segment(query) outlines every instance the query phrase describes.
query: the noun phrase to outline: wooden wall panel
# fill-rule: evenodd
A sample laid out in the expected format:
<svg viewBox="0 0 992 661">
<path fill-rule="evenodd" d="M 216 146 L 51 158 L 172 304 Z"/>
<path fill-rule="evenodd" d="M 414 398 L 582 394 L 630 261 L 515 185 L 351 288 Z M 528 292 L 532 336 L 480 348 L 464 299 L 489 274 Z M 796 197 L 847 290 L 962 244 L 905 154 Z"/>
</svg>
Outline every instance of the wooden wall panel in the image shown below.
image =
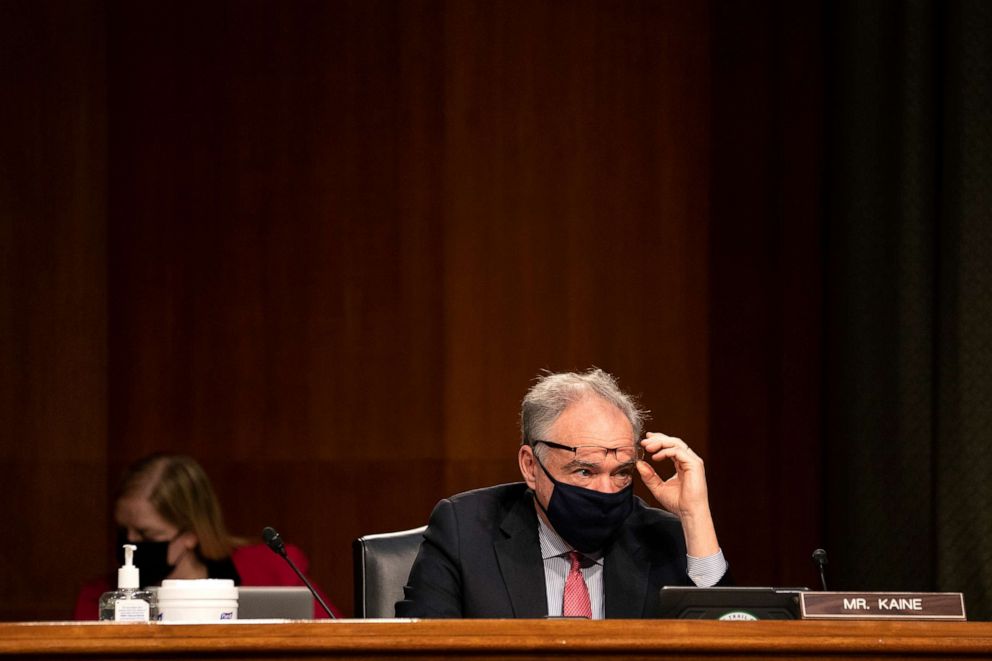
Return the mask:
<svg viewBox="0 0 992 661">
<path fill-rule="evenodd" d="M 820 208 L 822 96 L 821 18 L 816 5 L 772 2 L 755 5 L 725 3 L 714 6 L 712 19 L 713 145 L 709 320 L 711 380 L 710 393 L 713 444 L 711 498 L 727 553 L 733 559 L 735 579 L 744 584 L 817 587 L 818 579 L 811 562 L 812 551 L 822 545 L 820 407 L 822 223 Z"/>
<path fill-rule="evenodd" d="M 313 574 L 342 606 L 350 602 L 349 541 L 359 534 L 421 524 L 436 500 L 459 490 L 515 479 L 518 401 L 539 369 L 599 366 L 613 370 L 657 412 L 657 425 L 706 447 L 706 253 L 707 131 L 697 120 L 707 109 L 706 12 L 672 4 L 436 3 L 254 4 L 251 11 L 171 2 L 115 5 L 110 24 L 111 133 L 110 296 L 111 448 L 122 461 L 160 447 L 192 452 L 217 476 L 235 529 L 250 534 L 271 523 L 305 546 L 315 559 Z"/>
<path fill-rule="evenodd" d="M 112 175 L 110 234 L 112 447 L 123 460 L 160 448 L 190 452 L 216 474 L 233 529 L 256 537 L 264 525 L 274 525 L 313 556 L 313 575 L 339 605 L 350 607 L 350 540 L 362 533 L 419 525 L 437 498 L 443 449 L 441 405 L 442 363 L 440 170 L 442 53 L 437 9 L 396 3 L 306 4 L 257 3 L 240 12 L 240 4 L 165 3 L 118 6 L 111 20 L 112 106 L 122 111 L 110 132 Z"/>
<path fill-rule="evenodd" d="M 765 50 L 790 24 L 775 5 L 728 15 L 705 3 L 654 2 L 174 1 L 7 4 L 3 37 L 58 26 L 41 37 L 9 41 L 28 55 L 13 79 L 38 107 L 4 106 L 5 167 L 23 179 L 3 179 L 5 205 L 30 189 L 15 218 L 43 218 L 49 225 L 3 220 L 4 306 L 3 449 L 12 522 L 32 526 L 31 547 L 48 578 L 27 574 L 6 590 L 8 619 L 67 616 L 76 585 L 111 559 L 108 496 L 124 464 L 155 449 L 190 452 L 213 476 L 232 530 L 252 537 L 269 524 L 309 551 L 313 577 L 346 612 L 352 606 L 350 540 L 361 534 L 421 525 L 438 499 L 460 490 L 517 479 L 518 402 L 540 369 L 607 368 L 654 413 L 651 428 L 681 435 L 707 458 L 724 540 L 740 577 L 764 584 L 799 571 L 774 567 L 776 549 L 805 508 L 780 497 L 810 472 L 812 389 L 799 408 L 785 409 L 784 392 L 816 383 L 817 370 L 805 349 L 816 328 L 792 321 L 816 303 L 784 280 L 815 265 L 816 245 L 810 242 L 810 169 L 794 175 L 782 159 L 803 156 L 791 139 L 817 141 L 812 118 L 776 134 L 787 76 L 768 78 L 767 65 L 814 47 L 788 40 Z M 788 471 L 774 463 L 794 424 L 805 434 Z M 47 541 L 72 538 L 77 560 L 68 563 Z M 768 195 L 786 180 L 806 186 L 785 201 Z M 773 210 L 785 207 L 804 222 L 790 229 Z M 745 114 L 735 114 L 735 95 L 755 94 Z M 40 590 L 52 599 L 23 608 L 24 595 Z M 61 418 L 47 413 L 65 400 L 73 404 Z M 758 412 L 745 440 L 735 432 Z M 724 47 L 732 36 L 739 62 Z M 19 558 L 4 551 L 3 569 Z M 761 510 L 749 519 L 745 502 Z"/>
<path fill-rule="evenodd" d="M 107 510 L 104 486 L 106 471 L 106 173 L 104 8 L 98 2 L 80 2 L 58 5 L 27 2 L 0 3 L 0 85 L 4 99 L 0 106 L 0 473 L 0 516 L 7 540 L 0 548 L 0 620 L 69 616 L 78 578 L 103 566 L 103 542 Z"/>
<path fill-rule="evenodd" d="M 514 455 L 519 439 L 517 416 L 522 392 L 540 369 L 582 369 L 594 364 L 612 371 L 656 413 L 654 428 L 684 435 L 705 450 L 707 440 L 706 353 L 707 125 L 694 121 L 708 109 L 706 10 L 669 3 L 630 3 L 621 7 L 595 3 L 516 3 L 511 7 L 484 3 L 452 3 L 446 15 L 447 50 L 451 63 L 446 80 L 445 185 L 446 452 L 449 486 L 460 489 L 518 477 Z"/>
</svg>

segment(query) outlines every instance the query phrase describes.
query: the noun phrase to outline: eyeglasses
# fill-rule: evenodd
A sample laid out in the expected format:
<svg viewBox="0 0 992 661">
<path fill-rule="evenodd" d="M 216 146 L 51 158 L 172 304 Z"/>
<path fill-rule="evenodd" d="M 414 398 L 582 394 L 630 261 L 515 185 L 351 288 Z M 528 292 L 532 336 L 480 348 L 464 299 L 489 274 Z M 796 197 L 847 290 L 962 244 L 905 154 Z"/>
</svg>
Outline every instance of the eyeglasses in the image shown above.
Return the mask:
<svg viewBox="0 0 992 661">
<path fill-rule="evenodd" d="M 615 448 L 609 448 L 593 445 L 570 446 L 544 440 L 535 440 L 534 445 L 541 443 L 551 448 L 560 449 L 573 452 L 576 460 L 589 463 L 599 463 L 603 461 L 611 454 L 618 463 L 630 463 L 643 459 L 644 451 L 640 446 L 632 445 Z"/>
</svg>

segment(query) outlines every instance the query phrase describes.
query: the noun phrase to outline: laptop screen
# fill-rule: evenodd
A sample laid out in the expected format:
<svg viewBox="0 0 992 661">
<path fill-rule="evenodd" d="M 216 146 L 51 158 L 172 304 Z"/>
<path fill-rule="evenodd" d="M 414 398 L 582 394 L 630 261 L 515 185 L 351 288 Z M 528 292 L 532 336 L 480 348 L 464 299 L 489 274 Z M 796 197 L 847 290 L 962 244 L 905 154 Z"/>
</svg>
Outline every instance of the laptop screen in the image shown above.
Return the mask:
<svg viewBox="0 0 992 661">
<path fill-rule="evenodd" d="M 660 611 L 659 616 L 663 618 L 680 619 L 709 619 L 732 620 L 763 619 L 799 619 L 798 593 L 805 588 L 720 587 L 709 588 L 687 587 L 666 587 L 659 591 Z"/>
</svg>

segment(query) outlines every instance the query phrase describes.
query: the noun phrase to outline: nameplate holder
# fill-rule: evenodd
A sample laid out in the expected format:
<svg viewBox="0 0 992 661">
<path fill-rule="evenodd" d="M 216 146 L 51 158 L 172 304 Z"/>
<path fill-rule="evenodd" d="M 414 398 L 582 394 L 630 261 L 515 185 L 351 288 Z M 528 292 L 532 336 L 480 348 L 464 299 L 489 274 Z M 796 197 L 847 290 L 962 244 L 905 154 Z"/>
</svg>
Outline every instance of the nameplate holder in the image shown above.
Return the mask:
<svg viewBox="0 0 992 661">
<path fill-rule="evenodd" d="M 966 616 L 963 593 L 905 592 L 808 592 L 799 593 L 801 619 L 922 620 L 966 621 Z"/>
</svg>

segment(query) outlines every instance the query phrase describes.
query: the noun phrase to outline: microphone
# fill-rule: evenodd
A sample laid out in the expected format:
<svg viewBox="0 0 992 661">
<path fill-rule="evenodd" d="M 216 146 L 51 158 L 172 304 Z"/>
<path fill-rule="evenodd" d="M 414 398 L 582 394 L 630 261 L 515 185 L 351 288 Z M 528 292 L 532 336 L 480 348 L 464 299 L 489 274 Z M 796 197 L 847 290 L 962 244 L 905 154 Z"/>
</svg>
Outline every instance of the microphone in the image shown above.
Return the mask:
<svg viewBox="0 0 992 661">
<path fill-rule="evenodd" d="M 812 559 L 819 572 L 821 580 L 822 587 L 824 591 L 827 591 L 827 586 L 825 576 L 825 567 L 828 563 L 827 554 L 824 549 L 816 549 L 812 555 Z"/>
<path fill-rule="evenodd" d="M 274 552 L 284 558 L 289 565 L 313 595 L 316 600 L 331 619 L 337 619 L 335 615 L 309 581 L 288 556 L 286 550 L 284 542 L 278 532 L 273 527 L 264 527 L 262 534 L 263 538 L 267 546 Z"/>
</svg>

